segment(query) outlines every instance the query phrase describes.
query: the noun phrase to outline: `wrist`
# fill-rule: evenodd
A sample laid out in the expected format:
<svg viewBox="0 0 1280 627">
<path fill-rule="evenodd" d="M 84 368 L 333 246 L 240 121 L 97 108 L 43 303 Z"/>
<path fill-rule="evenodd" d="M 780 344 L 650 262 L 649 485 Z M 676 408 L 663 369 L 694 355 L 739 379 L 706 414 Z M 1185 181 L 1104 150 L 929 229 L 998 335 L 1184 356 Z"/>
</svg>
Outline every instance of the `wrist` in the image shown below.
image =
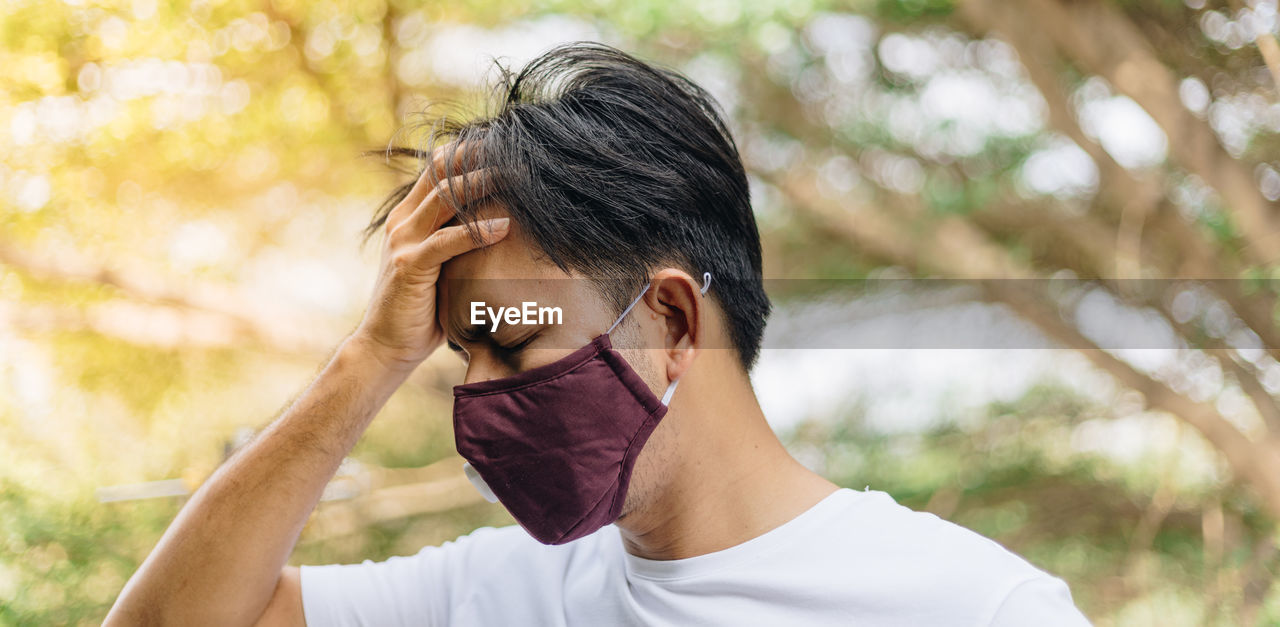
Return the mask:
<svg viewBox="0 0 1280 627">
<path fill-rule="evenodd" d="M 337 358 L 345 362 L 350 366 L 364 372 L 376 373 L 379 379 L 394 380 L 398 383 L 407 378 L 418 365 L 406 362 L 385 356 L 379 349 L 375 342 L 358 334 L 353 334 L 345 340 L 339 349 Z"/>
</svg>

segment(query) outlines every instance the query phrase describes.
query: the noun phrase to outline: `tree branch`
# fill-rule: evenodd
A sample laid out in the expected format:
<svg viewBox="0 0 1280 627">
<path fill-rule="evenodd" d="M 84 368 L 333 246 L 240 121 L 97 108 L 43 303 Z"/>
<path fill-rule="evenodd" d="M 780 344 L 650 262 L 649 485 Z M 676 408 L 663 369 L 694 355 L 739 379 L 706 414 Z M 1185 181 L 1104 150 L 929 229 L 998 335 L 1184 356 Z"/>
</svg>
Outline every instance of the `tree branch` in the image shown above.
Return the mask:
<svg viewBox="0 0 1280 627">
<path fill-rule="evenodd" d="M 1023 13 L 1018 23 L 1052 24 L 1056 27 L 1040 31 L 1052 41 L 1056 48 L 1086 71 L 1103 77 L 1146 110 L 1167 135 L 1171 157 L 1220 193 L 1230 209 L 1245 243 L 1244 257 L 1257 265 L 1280 261 L 1280 220 L 1254 183 L 1251 169 L 1226 153 L 1209 126 L 1181 105 L 1175 75 L 1159 61 L 1145 37 L 1113 5 L 1095 0 L 1083 0 L 1064 3 L 1059 0 L 1027 0 L 1023 2 L 996 2 L 992 0 L 963 0 L 962 6 L 966 12 L 984 14 L 992 12 Z"/>
<path fill-rule="evenodd" d="M 977 281 L 991 300 L 1005 304 L 1060 345 L 1076 348 L 1096 366 L 1110 374 L 1122 384 L 1143 394 L 1149 405 L 1179 417 L 1195 428 L 1222 454 L 1237 476 L 1247 481 L 1256 490 L 1271 515 L 1280 518 L 1280 450 L 1266 443 L 1253 443 L 1211 405 L 1195 401 L 1174 391 L 1166 384 L 1139 371 L 1126 362 L 1103 350 L 1049 308 L 1006 279 L 1033 276 L 1025 270 L 1003 275 L 999 269 L 1017 265 L 1010 261 L 991 263 L 989 256 L 996 246 L 981 247 L 985 254 L 969 257 L 951 247 L 952 237 L 927 237 L 929 244 L 902 245 L 922 236 L 917 233 L 895 231 L 894 223 L 870 207 L 860 208 L 855 217 L 811 190 L 816 187 L 795 174 L 805 168 L 794 168 L 792 176 L 780 184 L 784 192 L 797 201 L 797 208 L 816 219 L 818 223 L 850 239 L 865 252 L 882 252 L 886 260 L 919 272 L 926 267 L 935 268 L 952 277 Z M 962 242 L 965 247 L 981 243 L 967 237 Z"/>
<path fill-rule="evenodd" d="M 965 22 L 978 33 L 996 32 L 1016 49 L 1029 77 L 1048 103 L 1050 125 L 1071 139 L 1090 155 L 1100 170 L 1100 196 L 1106 201 L 1098 204 L 1099 208 L 1118 207 L 1118 227 L 1129 226 L 1128 234 L 1121 228 L 1114 251 L 1105 250 L 1106 237 L 1100 228 L 1085 227 L 1091 231 L 1089 248 L 1094 254 L 1092 265 L 1102 278 L 1134 276 L 1133 272 L 1112 274 L 1100 271 L 1113 261 L 1119 269 L 1122 259 L 1153 261 L 1152 254 L 1140 254 L 1140 225 L 1144 224 L 1171 239 L 1171 260 L 1179 266 L 1175 268 L 1162 268 L 1162 275 L 1204 279 L 1238 278 L 1243 274 L 1237 264 L 1177 213 L 1154 180 L 1139 180 L 1083 132 L 1069 103 L 1069 97 L 1055 68 L 1059 60 L 1050 40 L 1025 29 L 1026 19 L 1002 4 L 997 7 L 989 0 L 966 0 L 959 5 Z M 1264 293 L 1245 295 L 1236 281 L 1213 281 L 1208 284 L 1259 336 L 1270 355 L 1280 361 L 1280 332 L 1269 313 L 1275 308 L 1275 299 Z M 1262 198 L 1247 176 L 1254 199 Z M 1219 149 L 1218 158 L 1236 163 Z M 975 219 L 982 221 L 984 212 L 976 212 Z M 1081 225 L 1072 225 L 1078 233 Z M 1141 37 L 1135 28 L 1132 35 Z"/>
</svg>

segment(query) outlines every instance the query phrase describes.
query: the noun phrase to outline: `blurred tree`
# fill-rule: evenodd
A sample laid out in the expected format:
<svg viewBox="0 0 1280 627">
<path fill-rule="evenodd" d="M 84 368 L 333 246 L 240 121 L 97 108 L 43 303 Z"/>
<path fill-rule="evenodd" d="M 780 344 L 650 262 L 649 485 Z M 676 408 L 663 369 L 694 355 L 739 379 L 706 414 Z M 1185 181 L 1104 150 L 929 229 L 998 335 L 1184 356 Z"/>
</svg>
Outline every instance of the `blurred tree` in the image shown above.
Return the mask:
<svg viewBox="0 0 1280 627">
<path fill-rule="evenodd" d="M 828 0 L 678 3 L 654 0 L 558 0 L 547 3 L 247 0 L 131 2 L 6 2 L 0 12 L 0 216 L 0 460 L 0 622 L 93 623 L 163 528 L 177 503 L 97 504 L 92 487 L 179 476 L 193 486 L 214 466 L 237 428 L 259 425 L 296 391 L 363 309 L 373 262 L 353 245 L 378 196 L 395 181 L 380 165 L 355 160 L 360 151 L 383 146 L 428 97 L 477 108 L 475 51 L 528 57 L 558 40 L 595 37 L 680 68 L 715 93 L 729 114 L 751 176 L 771 277 L 876 278 L 892 267 L 914 276 L 965 280 L 982 299 L 1003 304 L 1143 398 L 1125 411 L 1102 411 L 1042 390 L 974 425 L 912 435 L 877 435 L 847 421 L 812 425 L 794 435 L 793 447 L 813 447 L 831 476 L 852 487 L 876 480 L 905 501 L 974 526 L 1067 575 L 1088 613 L 1100 623 L 1150 622 L 1142 611 L 1180 612 L 1190 622 L 1280 622 L 1275 579 L 1280 493 L 1280 329 L 1277 325 L 1280 190 L 1277 19 L 1276 1 L 1132 0 Z M 459 371 L 444 358 L 432 361 L 397 395 L 356 452 L 370 468 L 356 500 L 325 502 L 294 560 L 338 561 L 402 552 L 507 518 L 501 509 L 462 497 L 428 465 L 451 460 L 446 390 Z M 1118 466 L 1062 452 L 1067 428 L 1161 414 L 1185 424 L 1163 458 Z M 1088 308 L 1100 298 L 1160 322 L 1181 347 L 1156 365 L 1089 328 Z M 1179 477 L 1189 446 L 1217 461 L 1195 481 Z M 1076 278 L 1067 290 L 1046 279 Z M 418 498 L 433 505 L 392 507 Z"/>
<path fill-rule="evenodd" d="M 940 423 L 917 434 L 890 436 L 867 424 L 857 398 L 836 420 L 809 421 L 789 433 L 790 446 L 833 480 L 856 488 L 862 484 L 893 486 L 898 502 L 952 520 L 992 538 L 1073 583 L 1073 596 L 1082 607 L 1093 608 L 1098 624 L 1231 625 L 1275 622 L 1275 600 L 1265 612 L 1263 606 L 1272 585 L 1274 524 L 1266 513 L 1251 505 L 1239 486 L 1225 490 L 1192 482 L 1176 469 L 1181 457 L 1175 452 L 1144 457 L 1139 463 L 1155 471 L 1142 475 L 1102 455 L 1069 455 L 1063 445 L 1074 432 L 1098 422 L 1126 419 L 1124 413 L 1092 403 L 1068 388 L 1045 382 L 1009 403 L 994 403 L 976 420 L 964 424 Z M 1206 521 L 1218 520 L 1221 547 L 1205 551 L 1201 537 Z M 1150 416 L 1154 427 L 1176 424 L 1166 417 Z M 1161 502 L 1157 510 L 1148 505 L 1153 492 Z"/>
</svg>

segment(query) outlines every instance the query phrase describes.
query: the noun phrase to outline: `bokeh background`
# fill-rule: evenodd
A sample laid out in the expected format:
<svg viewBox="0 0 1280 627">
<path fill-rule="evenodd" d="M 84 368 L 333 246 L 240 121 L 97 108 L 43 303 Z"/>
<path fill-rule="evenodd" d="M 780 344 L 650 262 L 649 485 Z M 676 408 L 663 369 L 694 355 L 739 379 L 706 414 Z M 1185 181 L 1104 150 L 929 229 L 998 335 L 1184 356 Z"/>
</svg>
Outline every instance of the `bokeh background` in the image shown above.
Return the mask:
<svg viewBox="0 0 1280 627">
<path fill-rule="evenodd" d="M 480 111 L 494 56 L 514 68 L 559 41 L 598 39 L 681 70 L 713 91 L 730 119 L 749 171 L 776 313 L 754 383 L 771 422 L 798 459 L 846 487 L 875 489 L 983 533 L 1068 581 L 1078 604 L 1097 625 L 1280 624 L 1280 402 L 1280 328 L 1277 324 L 1280 70 L 1276 0 L 752 0 L 615 0 L 406 2 L 402 0 L 43 2 L 6 0 L 0 11 L 0 624 L 96 624 L 191 491 L 234 449 L 300 392 L 364 311 L 375 269 L 377 246 L 359 247 L 360 232 L 382 195 L 405 176 L 361 151 L 382 148 L 430 102 L 449 101 L 457 112 Z M 292 557 L 292 564 L 383 559 L 511 519 L 463 481 L 451 436 L 449 387 L 461 379 L 461 364 L 441 350 L 394 396 L 336 477 Z M 980 341 L 945 342 L 960 327 Z M 1151 344 L 1126 342 L 1138 328 Z M 894 289 L 864 289 L 884 278 Z M 821 341 L 796 339 L 818 328 Z"/>
</svg>

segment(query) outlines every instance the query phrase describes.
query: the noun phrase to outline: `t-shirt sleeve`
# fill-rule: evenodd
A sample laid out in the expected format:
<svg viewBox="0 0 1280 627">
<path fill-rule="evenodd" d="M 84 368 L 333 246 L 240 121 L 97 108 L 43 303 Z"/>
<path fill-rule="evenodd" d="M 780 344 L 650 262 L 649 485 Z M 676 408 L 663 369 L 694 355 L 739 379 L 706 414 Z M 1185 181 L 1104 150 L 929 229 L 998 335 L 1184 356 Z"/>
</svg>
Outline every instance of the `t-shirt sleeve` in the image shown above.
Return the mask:
<svg viewBox="0 0 1280 627">
<path fill-rule="evenodd" d="M 393 557 L 381 562 L 367 560 L 358 564 L 300 566 L 300 584 L 305 619 L 308 627 L 347 626 L 447 626 L 453 599 L 457 598 L 457 588 L 469 579 L 468 565 L 473 563 L 474 553 L 485 550 L 485 538 L 499 530 L 482 527 L 456 540 L 424 548 L 415 555 Z"/>
<path fill-rule="evenodd" d="M 1044 627 L 1089 627 L 1090 623 L 1073 602 L 1068 586 L 1062 579 L 1047 574 L 1025 580 L 1013 588 L 996 610 L 990 623 L 991 627 L 1013 627 L 1029 625 Z"/>
</svg>

